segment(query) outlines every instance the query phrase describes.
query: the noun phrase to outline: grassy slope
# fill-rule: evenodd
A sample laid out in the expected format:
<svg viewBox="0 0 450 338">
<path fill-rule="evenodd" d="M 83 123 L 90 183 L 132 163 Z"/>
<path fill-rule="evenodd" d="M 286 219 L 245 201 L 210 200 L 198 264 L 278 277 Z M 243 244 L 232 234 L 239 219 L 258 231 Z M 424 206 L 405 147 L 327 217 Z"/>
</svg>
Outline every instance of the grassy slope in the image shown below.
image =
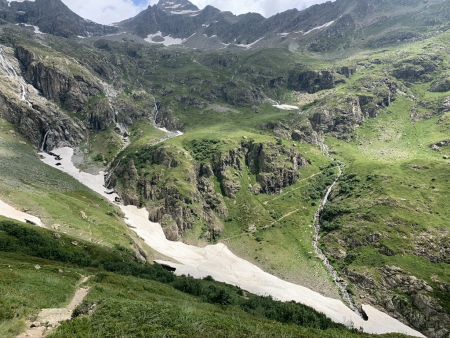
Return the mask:
<svg viewBox="0 0 450 338">
<path fill-rule="evenodd" d="M 100 247 L 84 242 L 73 245 L 73 238 L 62 236 L 32 226 L 4 220 L 0 220 L 0 318 L 0 336 L 11 337 L 23 330 L 25 319 L 31 319 L 43 308 L 64 306 L 71 297 L 81 275 L 94 277 L 89 282 L 92 288 L 88 298 L 75 312 L 77 316 L 74 321 L 63 324 L 52 336 L 59 337 L 90 337 L 107 336 L 130 337 L 165 336 L 223 336 L 229 337 L 256 336 L 329 337 L 350 337 L 365 336 L 347 330 L 304 306 L 274 302 L 270 299 L 246 294 L 236 288 L 227 286 L 208 280 L 198 281 L 187 278 L 179 278 L 160 268 L 136 262 L 130 253 Z M 95 310 L 88 315 L 89 308 Z"/>
<path fill-rule="evenodd" d="M 356 143 L 344 143 L 334 140 L 333 147 L 338 157 L 348 164 L 345 170 L 346 174 L 355 174 L 362 182 L 354 185 L 355 193 L 348 197 L 335 202 L 339 207 L 348 208 L 351 212 L 338 219 L 341 228 L 325 237 L 324 246 L 330 252 L 337 247 L 335 240 L 342 236 L 351 236 L 358 240 L 375 233 L 382 233 L 382 244 L 394 252 L 394 256 L 386 256 L 370 245 L 361 245 L 351 250 L 351 260 L 343 262 L 335 262 L 338 267 L 347 266 L 361 273 L 365 273 L 369 269 L 371 273 L 377 275 L 376 269 L 385 265 L 395 265 L 433 285 L 435 277 L 442 282 L 450 283 L 450 275 L 446 263 L 436 264 L 423 257 L 416 256 L 418 237 L 425 235 L 437 239 L 448 236 L 448 221 L 450 214 L 448 207 L 448 197 L 450 193 L 450 177 L 448 169 L 448 161 L 442 159 L 442 155 L 431 150 L 429 145 L 446 138 L 448 134 L 437 125 L 437 117 L 430 120 L 414 123 L 409 118 L 408 103 L 401 99 L 376 120 L 371 121 L 359 129 Z M 368 182 L 367 177 L 377 177 Z"/>
<path fill-rule="evenodd" d="M 368 120 L 357 132 L 354 140 L 350 143 L 328 138 L 336 157 L 346 163 L 346 182 L 341 182 L 340 186 L 348 186 L 347 193 L 336 197 L 330 205 L 337 210 L 347 211 L 332 219 L 331 232 L 324 235 L 323 246 L 331 257 L 341 250 L 347 250 L 345 260 L 336 259 L 333 265 L 379 279 L 379 268 L 386 266 L 398 266 L 408 273 L 426 281 L 434 287 L 438 283 L 450 283 L 448 264 L 435 262 L 419 253 L 424 246 L 432 257 L 440 257 L 440 243 L 448 242 L 450 212 L 448 208 L 450 192 L 450 174 L 448 161 L 442 156 L 447 153 L 433 151 L 430 146 L 436 142 L 449 139 L 448 114 L 442 116 L 436 113 L 440 104 L 449 93 L 429 93 L 430 83 L 416 83 L 407 85 L 407 95 L 402 95 L 377 118 Z M 448 43 L 448 34 L 430 41 L 408 46 L 399 51 L 389 51 L 381 55 L 387 61 L 433 51 L 443 51 L 443 43 Z M 435 291 L 434 296 L 448 309 L 448 297 Z M 370 243 L 367 238 L 372 234 L 381 235 L 379 243 Z M 376 66 L 370 70 L 372 74 L 386 71 L 386 66 Z M 354 244 L 350 247 L 338 244 L 342 240 L 349 242 L 351 238 Z M 421 115 L 422 119 L 415 121 L 411 118 L 411 112 Z M 448 70 L 448 60 L 445 60 L 440 71 Z M 363 72 L 354 79 L 363 78 L 368 75 Z"/>
<path fill-rule="evenodd" d="M 0 198 L 6 202 L 41 218 L 46 225 L 59 231 L 86 240 L 108 246 L 119 245 L 128 248 L 132 246 L 137 237 L 129 230 L 121 218 L 119 211 L 104 200 L 68 176 L 55 169 L 49 167 L 41 162 L 32 147 L 25 143 L 23 139 L 12 131 L 13 127 L 0 118 Z"/>
</svg>

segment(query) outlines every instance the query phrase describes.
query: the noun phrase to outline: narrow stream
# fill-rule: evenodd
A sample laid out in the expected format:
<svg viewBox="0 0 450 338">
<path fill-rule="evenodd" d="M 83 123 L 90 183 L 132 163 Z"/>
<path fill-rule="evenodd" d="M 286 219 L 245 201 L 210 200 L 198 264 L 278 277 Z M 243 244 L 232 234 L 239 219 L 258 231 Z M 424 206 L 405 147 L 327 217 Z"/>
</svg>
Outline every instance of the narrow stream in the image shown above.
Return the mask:
<svg viewBox="0 0 450 338">
<path fill-rule="evenodd" d="M 337 286 L 341 295 L 341 296 L 348 306 L 354 311 L 358 313 L 366 320 L 367 314 L 357 306 L 354 301 L 352 297 L 349 293 L 347 289 L 347 284 L 339 276 L 336 270 L 325 255 L 320 247 L 320 243 L 319 243 L 321 236 L 320 237 L 321 230 L 320 217 L 327 204 L 329 200 L 330 195 L 337 184 L 342 175 L 343 171 L 341 166 L 339 164 L 338 169 L 338 173 L 333 183 L 328 187 L 326 192 L 315 215 L 314 220 L 314 227 L 313 246 L 317 255 L 322 261 L 327 270 L 331 276 L 334 282 Z"/>
</svg>

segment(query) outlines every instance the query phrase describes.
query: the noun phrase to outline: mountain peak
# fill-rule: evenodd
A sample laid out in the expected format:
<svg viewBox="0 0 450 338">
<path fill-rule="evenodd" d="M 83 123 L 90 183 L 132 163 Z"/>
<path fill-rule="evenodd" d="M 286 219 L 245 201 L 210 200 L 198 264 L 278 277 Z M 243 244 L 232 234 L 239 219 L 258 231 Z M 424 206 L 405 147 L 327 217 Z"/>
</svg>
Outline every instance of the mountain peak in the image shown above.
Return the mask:
<svg viewBox="0 0 450 338">
<path fill-rule="evenodd" d="M 157 7 L 161 10 L 170 14 L 180 15 L 183 14 L 189 14 L 194 13 L 199 11 L 199 8 L 187 0 L 160 0 L 157 5 Z"/>
</svg>

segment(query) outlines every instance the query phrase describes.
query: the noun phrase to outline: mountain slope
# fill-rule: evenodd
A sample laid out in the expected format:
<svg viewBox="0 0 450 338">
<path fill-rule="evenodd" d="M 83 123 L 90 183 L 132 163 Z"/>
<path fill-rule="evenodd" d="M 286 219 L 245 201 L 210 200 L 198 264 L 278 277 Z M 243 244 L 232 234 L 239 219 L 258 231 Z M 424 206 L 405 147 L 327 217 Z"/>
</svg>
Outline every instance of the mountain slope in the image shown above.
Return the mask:
<svg viewBox="0 0 450 338">
<path fill-rule="evenodd" d="M 52 34 L 64 37 L 74 37 L 79 36 L 83 37 L 103 35 L 113 33 L 118 30 L 114 27 L 101 25 L 82 18 L 74 13 L 60 0 L 56 0 L 14 1 L 1 0 L 0 5 L 0 19 L 17 24 L 29 25 L 38 27 L 41 32 Z"/>
<path fill-rule="evenodd" d="M 90 276 L 88 297 L 70 315 L 71 319 L 53 332 L 52 337 L 89 337 L 119 335 L 124 337 L 171 334 L 176 336 L 188 333 L 193 336 L 216 332 L 231 336 L 273 335 L 281 333 L 287 336 L 368 337 L 346 329 L 333 323 L 324 316 L 301 305 L 276 302 L 269 298 L 254 296 L 236 288 L 215 282 L 210 278 L 203 280 L 175 276 L 160 266 L 145 264 L 136 260 L 132 253 L 123 248 L 108 249 L 67 236 L 0 218 L 0 284 L 2 307 L 0 322 L 0 333 L 2 337 L 14 337 L 26 329 L 25 320 L 32 326 L 42 325 L 32 321 L 41 309 L 61 307 L 71 298 L 81 276 Z"/>
<path fill-rule="evenodd" d="M 127 22 L 152 44 L 129 34 L 82 39 L 35 33 L 31 28 L 2 23 L 0 33 L 0 198 L 21 212 L 35 215 L 54 231 L 45 237 L 69 236 L 65 248 L 120 251 L 133 261 L 162 261 L 178 274 L 210 275 L 246 289 L 285 299 L 309 300 L 295 283 L 319 293 L 309 304 L 334 315 L 331 297 L 366 329 L 408 332 L 413 328 L 432 338 L 444 338 L 450 333 L 448 254 L 449 138 L 450 86 L 449 34 L 447 17 L 448 1 L 366 1 L 340 0 L 266 19 L 257 14 L 237 16 L 210 8 L 200 11 L 188 2 L 163 1 Z M 104 272 L 117 263 L 88 267 L 98 276 L 96 291 L 79 312 L 90 315 L 65 324 L 57 335 L 86 335 L 97 331 L 109 336 L 115 329 L 111 316 L 123 318 L 122 335 L 135 336 L 139 326 L 148 335 L 161 333 L 160 324 L 170 319 L 170 334 L 187 330 L 194 335 L 216 335 L 216 320 L 228 323 L 232 336 L 238 329 L 219 308 L 208 309 L 221 316 L 205 315 L 204 307 L 191 298 L 164 308 L 165 293 L 146 293 L 144 276 L 131 273 L 139 282 L 113 274 L 111 287 L 103 283 Z M 19 234 L 30 234 L 15 223 L 0 233 L 1 248 L 14 247 L 13 255 L 28 254 L 18 262 L 34 269 L 27 245 L 13 246 Z M 227 291 L 210 293 L 191 280 L 177 285 L 200 296 L 228 303 Z M 364 317 L 364 303 L 386 314 L 391 326 L 369 311 L 369 320 L 364 322 L 348 308 L 352 307 Z M 148 327 L 149 317 L 132 317 L 126 312 L 155 313 L 155 307 L 168 311 L 157 318 L 157 326 Z M 204 42 L 209 51 L 187 48 L 163 48 L 157 42 L 188 45 Z M 112 205 L 56 168 L 65 170 L 74 162 L 71 173 L 110 201 Z M 15 312 L 8 312 L 0 328 L 17 323 Z M 288 319 L 298 318 L 278 307 L 271 315 L 285 314 Z M 196 316 L 206 317 L 204 333 L 197 325 Z M 174 313 L 188 307 L 187 322 Z M 209 27 L 204 22 L 208 10 L 215 19 Z M 202 36 L 209 29 L 216 29 L 214 39 Z M 60 150 L 64 146 L 74 147 L 75 155 Z M 68 261 L 52 262 L 64 271 Z M 138 294 L 130 303 L 122 295 Z M 257 330 L 258 321 L 243 329 Z M 183 326 L 173 327 L 172 320 L 181 320 Z M 128 211 L 139 211 L 138 222 Z M 259 41 L 258 30 L 269 34 Z M 87 275 L 86 267 L 78 266 L 80 274 Z M 254 322 L 243 314 L 243 323 Z M 40 156 L 54 167 L 44 166 Z M 188 303 L 195 304 L 192 317 Z M 47 306 L 61 306 L 60 300 Z M 267 306 L 256 304 L 259 312 Z M 99 313 L 89 311 L 98 305 Z M 145 292 L 145 300 L 137 299 Z"/>
<path fill-rule="evenodd" d="M 294 9 L 276 15 L 267 19 L 258 14 L 248 14 L 236 16 L 228 12 L 222 12 L 210 6 L 200 10 L 188 1 L 170 1 L 170 6 L 166 6 L 164 1 L 147 9 L 134 18 L 125 21 L 119 24 L 122 29 L 136 34 L 143 38 L 149 37 L 150 42 L 159 43 L 158 39 L 152 39 L 153 35 L 160 32 L 159 38 L 167 36 L 180 39 L 179 43 L 190 47 L 215 46 L 220 42 L 219 46 L 213 48 L 224 48 L 231 45 L 248 48 L 255 47 L 263 47 L 284 46 L 296 49 L 302 44 L 312 51 L 331 51 L 349 47 L 380 46 L 399 41 L 409 41 L 421 38 L 426 31 L 436 31 L 441 26 L 447 24 L 450 18 L 450 4 L 447 0 L 419 1 L 421 0 L 405 1 L 400 0 L 390 1 L 379 0 L 375 1 L 338 0 L 314 6 L 302 11 Z M 173 11 L 174 7 L 182 10 Z"/>
</svg>

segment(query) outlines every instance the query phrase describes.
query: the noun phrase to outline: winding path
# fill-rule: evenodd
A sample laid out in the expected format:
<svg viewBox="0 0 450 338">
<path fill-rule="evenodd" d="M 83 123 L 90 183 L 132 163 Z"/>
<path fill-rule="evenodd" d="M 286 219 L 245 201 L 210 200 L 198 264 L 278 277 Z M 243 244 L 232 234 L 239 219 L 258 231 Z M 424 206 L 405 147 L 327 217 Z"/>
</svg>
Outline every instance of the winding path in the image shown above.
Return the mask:
<svg viewBox="0 0 450 338">
<path fill-rule="evenodd" d="M 65 321 L 70 320 L 72 317 L 73 312 L 85 299 L 89 292 L 90 288 L 81 286 L 88 281 L 90 277 L 82 277 L 79 283 L 79 286 L 69 304 L 63 308 L 43 309 L 38 315 L 35 321 L 28 323 L 28 329 L 24 333 L 17 336 L 17 338 L 42 338 L 48 335 Z"/>
</svg>

